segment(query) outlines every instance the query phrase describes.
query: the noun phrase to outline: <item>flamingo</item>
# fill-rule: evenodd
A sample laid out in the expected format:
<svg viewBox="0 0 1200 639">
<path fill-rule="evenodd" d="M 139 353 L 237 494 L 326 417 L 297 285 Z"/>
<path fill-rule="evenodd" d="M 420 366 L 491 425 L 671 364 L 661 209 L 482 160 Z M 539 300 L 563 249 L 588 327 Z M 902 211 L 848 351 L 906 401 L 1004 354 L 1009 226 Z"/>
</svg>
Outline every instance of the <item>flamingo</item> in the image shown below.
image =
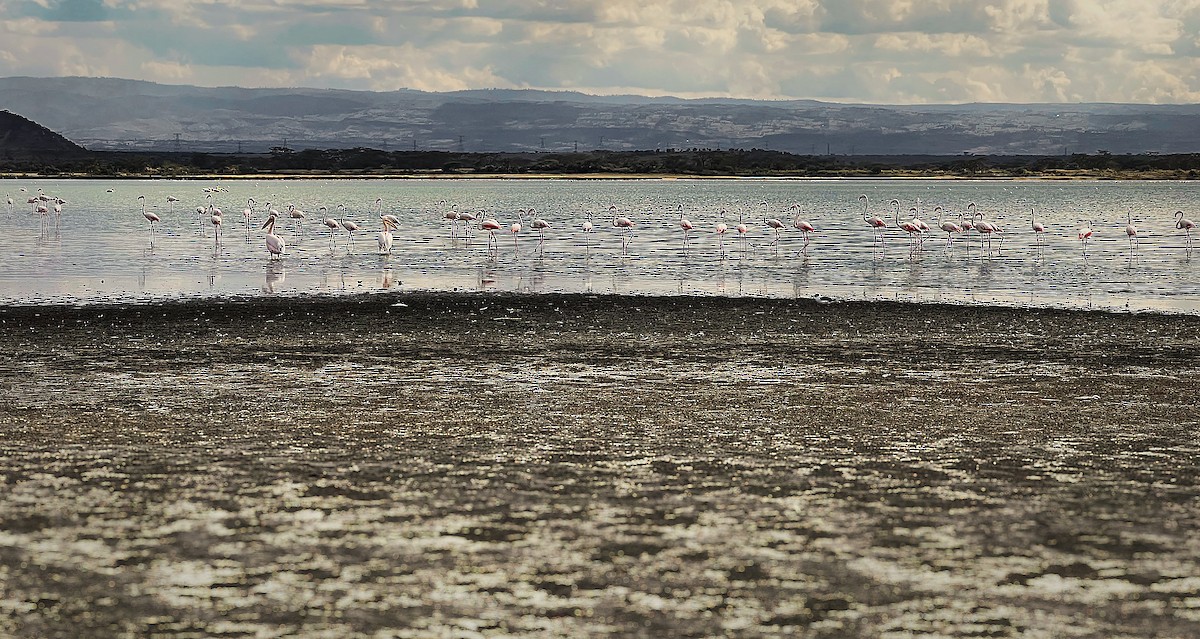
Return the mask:
<svg viewBox="0 0 1200 639">
<path fill-rule="evenodd" d="M 586 245 L 586 250 L 590 252 L 590 239 L 594 226 L 592 220 L 592 213 L 590 209 L 586 213 L 586 218 L 582 225 L 582 229 L 585 235 Z"/>
<path fill-rule="evenodd" d="M 723 258 L 725 254 L 724 247 L 724 237 L 729 227 L 725 224 L 726 208 L 721 208 L 719 212 L 720 220 L 715 227 L 715 231 L 718 236 L 720 253 Z"/>
<path fill-rule="evenodd" d="M 886 228 L 886 221 L 882 218 L 878 216 L 870 216 L 868 212 L 868 205 L 869 201 L 867 195 L 862 194 L 858 197 L 863 206 L 863 219 L 874 231 L 874 239 L 873 244 L 883 244 L 884 240 L 882 229 Z M 895 201 L 898 207 L 899 202 Z"/>
<path fill-rule="evenodd" d="M 1077 232 L 1077 236 L 1080 242 L 1084 253 L 1086 254 L 1087 243 L 1093 235 L 1093 230 L 1090 222 L 1084 222 Z"/>
<path fill-rule="evenodd" d="M 690 240 L 690 233 L 695 227 L 693 223 L 685 216 L 685 211 L 683 205 L 679 205 L 679 211 L 680 215 L 679 220 L 679 225 L 684 233 L 684 243 L 685 249 L 688 245 Z"/>
<path fill-rule="evenodd" d="M 219 244 L 222 231 L 222 210 L 214 206 L 210 206 L 210 221 L 214 228 L 214 243 Z"/>
<path fill-rule="evenodd" d="M 302 223 L 305 216 L 304 212 L 296 207 L 294 204 L 288 204 L 287 208 L 290 219 L 296 220 L 297 228 L 298 230 L 302 228 Z"/>
<path fill-rule="evenodd" d="M 742 257 L 744 257 L 747 249 L 748 240 L 747 236 L 748 230 L 748 226 L 744 223 L 743 214 L 740 210 L 739 213 L 739 220 L 737 225 L 735 225 L 735 230 L 739 233 L 739 238 L 742 244 Z"/>
<path fill-rule="evenodd" d="M 344 204 L 339 204 L 338 207 L 340 214 L 339 218 L 341 226 L 348 232 L 348 247 L 353 243 L 353 232 L 359 229 L 359 225 L 352 221 L 345 219 L 345 217 L 347 210 Z"/>
<path fill-rule="evenodd" d="M 493 215 L 487 216 L 481 221 L 480 226 L 481 230 L 486 230 L 489 232 L 488 251 L 493 253 L 497 248 L 497 239 L 495 235 L 496 231 L 501 229 L 502 227 L 498 220 Z"/>
<path fill-rule="evenodd" d="M 954 233 L 962 233 L 963 230 L 962 226 L 951 221 L 941 221 L 940 228 L 947 233 L 947 248 L 951 247 L 953 242 L 952 235 Z M 940 219 L 942 208 L 943 207 L 939 206 L 935 208 L 935 220 Z"/>
<path fill-rule="evenodd" d="M 1132 214 L 1131 209 L 1127 209 L 1127 226 L 1124 228 L 1130 245 L 1131 252 L 1136 250 L 1140 244 L 1140 240 L 1138 236 L 1138 230 L 1132 222 Z"/>
<path fill-rule="evenodd" d="M 924 234 L 930 231 L 930 227 L 920 218 L 921 208 L 921 202 L 920 198 L 916 198 L 916 207 L 911 210 L 914 214 L 912 222 L 918 229 L 921 233 L 921 241 L 923 242 L 924 238 Z"/>
<path fill-rule="evenodd" d="M 378 251 L 382 254 L 390 254 L 392 249 L 393 239 L 391 231 L 398 228 L 398 224 L 394 223 L 390 217 L 392 216 L 381 216 L 381 229 L 377 236 Z"/>
<path fill-rule="evenodd" d="M 456 212 L 456 220 L 463 223 L 462 225 L 465 230 L 464 232 L 467 237 L 470 238 L 471 223 L 478 219 L 476 215 L 468 211 Z"/>
<path fill-rule="evenodd" d="M 322 224 L 326 226 L 329 230 L 329 242 L 332 250 L 333 245 L 333 238 L 335 230 L 340 229 L 340 223 L 336 219 L 329 217 L 327 207 L 321 206 L 318 211 L 322 214 Z"/>
<path fill-rule="evenodd" d="M 458 234 L 458 221 L 457 223 L 458 215 L 456 205 L 451 205 L 443 214 L 443 219 L 449 221 L 451 225 L 451 232 L 452 238 L 457 238 Z M 446 202 L 444 200 L 439 202 L 439 206 L 445 206 Z"/>
<path fill-rule="evenodd" d="M 154 224 L 160 221 L 160 217 L 156 214 L 146 209 L 146 199 L 144 195 L 139 195 L 137 199 L 141 202 L 142 216 L 149 222 L 149 232 L 152 242 L 154 231 Z"/>
<path fill-rule="evenodd" d="M 514 239 L 514 252 L 516 252 L 518 248 L 517 240 L 519 234 L 522 230 L 522 223 L 525 210 L 523 209 L 518 209 L 517 213 L 518 217 L 518 221 L 511 223 L 510 230 Z"/>
<path fill-rule="evenodd" d="M 1177 229 L 1184 230 L 1186 235 L 1186 248 L 1189 253 L 1192 247 L 1192 242 L 1190 232 L 1195 226 L 1195 223 L 1191 220 L 1184 217 L 1184 214 L 1181 210 L 1176 212 L 1175 216 Z"/>
<path fill-rule="evenodd" d="M 773 218 L 764 218 L 768 211 L 768 203 L 764 201 L 759 204 L 763 208 L 764 220 L 764 224 L 774 229 L 775 233 L 772 245 L 778 246 L 780 230 L 785 227 L 779 219 Z"/>
<path fill-rule="evenodd" d="M 1045 226 L 1041 223 L 1036 221 L 1036 208 L 1031 208 L 1031 228 L 1035 235 L 1036 240 L 1039 245 L 1044 244 L 1044 240 Z"/>
<path fill-rule="evenodd" d="M 253 198 L 248 198 L 246 206 L 242 212 L 246 224 L 247 234 L 249 234 L 251 224 L 251 220 L 253 216 L 253 208 L 256 202 Z"/>
<path fill-rule="evenodd" d="M 15 213 L 15 208 L 14 201 L 10 194 L 6 193 L 6 202 L 10 209 L 10 215 Z"/>
<path fill-rule="evenodd" d="M 613 227 L 623 229 L 624 233 L 622 237 L 622 254 L 627 252 L 628 241 L 635 223 L 630 218 L 622 216 L 618 216 L 619 209 L 614 205 L 608 210 L 614 215 L 612 223 Z"/>
<path fill-rule="evenodd" d="M 915 250 L 914 237 L 921 232 L 918 227 L 910 221 L 901 222 L 899 218 L 900 204 L 898 200 L 893 199 L 891 202 L 894 206 L 894 216 L 896 226 L 907 233 L 910 241 L 909 245 L 910 253 Z M 915 211 L 915 207 L 909 211 L 911 212 Z"/>
<path fill-rule="evenodd" d="M 801 205 L 797 203 L 792 205 L 791 210 L 796 211 L 793 220 L 793 226 L 802 232 L 804 241 L 802 250 L 805 254 L 810 241 L 809 234 L 817 231 L 810 221 L 801 218 L 802 209 Z"/>
<path fill-rule="evenodd" d="M 547 221 L 541 218 L 535 218 L 530 223 L 530 227 L 533 229 L 538 230 L 539 234 L 539 242 L 538 247 L 540 251 L 543 246 L 545 229 L 550 228 L 550 226 Z M 531 216 L 535 212 L 532 208 L 528 212 Z"/>
<path fill-rule="evenodd" d="M 983 249 L 983 240 L 985 234 L 987 236 L 988 250 L 990 254 L 992 233 L 995 232 L 997 227 L 993 224 L 984 220 L 984 213 L 976 210 L 974 217 L 977 221 L 973 221 L 973 228 L 980 234 L 981 240 L 981 252 Z M 975 206 L 973 202 L 969 204 L 969 209 L 974 210 Z"/>
<path fill-rule="evenodd" d="M 276 214 L 270 214 L 261 229 L 266 229 L 265 241 L 265 245 L 268 251 L 270 259 L 280 259 L 285 249 L 286 241 L 282 238 L 274 233 L 276 221 Z"/>
</svg>

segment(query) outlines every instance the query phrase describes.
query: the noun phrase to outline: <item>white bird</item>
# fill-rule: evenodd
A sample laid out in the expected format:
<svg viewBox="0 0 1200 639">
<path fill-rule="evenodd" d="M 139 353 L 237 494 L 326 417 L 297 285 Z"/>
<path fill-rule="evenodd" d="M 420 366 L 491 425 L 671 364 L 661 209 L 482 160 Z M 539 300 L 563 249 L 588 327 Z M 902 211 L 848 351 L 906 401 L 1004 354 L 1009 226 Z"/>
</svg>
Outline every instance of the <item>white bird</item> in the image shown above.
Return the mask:
<svg viewBox="0 0 1200 639">
<path fill-rule="evenodd" d="M 388 218 L 392 216 L 383 216 L 381 219 L 381 229 L 377 236 L 377 242 L 379 253 L 384 254 L 390 254 L 393 242 L 393 236 L 391 231 L 398 228 L 398 224 Z"/>
<path fill-rule="evenodd" d="M 274 233 L 276 219 L 276 215 L 269 215 L 262 228 L 266 230 L 265 241 L 265 245 L 271 259 L 279 259 L 284 252 L 286 244 L 285 240 Z"/>
</svg>

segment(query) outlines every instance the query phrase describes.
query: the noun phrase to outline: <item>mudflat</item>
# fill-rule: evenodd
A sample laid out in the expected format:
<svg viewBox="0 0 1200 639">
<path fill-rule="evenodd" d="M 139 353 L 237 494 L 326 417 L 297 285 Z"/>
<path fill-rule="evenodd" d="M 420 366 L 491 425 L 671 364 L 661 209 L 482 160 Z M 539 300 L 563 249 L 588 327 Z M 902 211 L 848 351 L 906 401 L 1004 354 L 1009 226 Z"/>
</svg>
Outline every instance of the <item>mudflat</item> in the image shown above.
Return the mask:
<svg viewBox="0 0 1200 639">
<path fill-rule="evenodd" d="M 6 307 L 0 319 L 0 636 L 341 637 L 803 636 L 1200 637 L 1200 317 L 931 305 L 726 298 L 424 293 L 391 293 L 357 297 L 266 298 L 121 306 Z"/>
</svg>

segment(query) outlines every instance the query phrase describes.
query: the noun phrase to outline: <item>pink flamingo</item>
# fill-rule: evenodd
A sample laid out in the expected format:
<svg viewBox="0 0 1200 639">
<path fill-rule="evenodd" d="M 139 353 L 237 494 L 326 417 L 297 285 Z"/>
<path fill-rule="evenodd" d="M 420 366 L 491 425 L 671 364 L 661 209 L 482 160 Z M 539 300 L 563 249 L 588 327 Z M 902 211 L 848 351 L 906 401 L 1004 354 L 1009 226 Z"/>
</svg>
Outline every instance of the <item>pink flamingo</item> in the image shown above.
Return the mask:
<svg viewBox="0 0 1200 639">
<path fill-rule="evenodd" d="M 594 226 L 592 220 L 592 213 L 589 209 L 586 213 L 586 217 L 581 227 L 585 235 L 586 248 L 585 250 L 590 252 L 590 239 Z"/>
<path fill-rule="evenodd" d="M 244 208 L 242 213 L 245 220 L 247 234 L 249 234 L 251 223 L 251 219 L 253 215 L 253 207 L 257 202 L 252 198 L 248 198 L 246 207 Z"/>
<path fill-rule="evenodd" d="M 496 231 L 502 228 L 501 224 L 492 216 L 485 216 L 480 225 L 481 230 L 486 230 L 489 232 L 488 251 L 493 253 L 497 247 L 497 239 L 495 235 Z"/>
<path fill-rule="evenodd" d="M 1125 229 L 1131 252 L 1136 251 L 1140 245 L 1140 240 L 1138 236 L 1138 230 L 1132 222 L 1132 214 L 1131 209 L 1127 209 L 1127 225 Z"/>
<path fill-rule="evenodd" d="M 810 241 L 809 234 L 816 231 L 815 227 L 808 221 L 801 218 L 802 209 L 801 205 L 797 203 L 792 205 L 791 209 L 795 212 L 793 219 L 793 226 L 802 232 L 804 241 L 802 250 L 805 254 Z"/>
<path fill-rule="evenodd" d="M 738 232 L 742 247 L 742 257 L 744 257 L 747 250 L 748 240 L 747 234 L 748 232 L 748 226 L 744 223 L 743 214 L 740 210 L 739 213 L 739 219 L 737 224 L 734 228 Z"/>
<path fill-rule="evenodd" d="M 915 252 L 915 244 L 914 239 L 920 232 L 919 228 L 910 221 L 901 222 L 899 218 L 900 204 L 898 200 L 893 199 L 891 202 L 894 206 L 894 219 L 896 226 L 907 233 L 909 237 L 909 243 L 910 253 Z M 915 208 L 909 211 L 915 211 Z"/>
<path fill-rule="evenodd" d="M 1036 208 L 1031 208 L 1031 228 L 1035 235 L 1036 240 L 1039 245 L 1044 244 L 1044 240 L 1045 226 L 1041 223 L 1036 221 Z"/>
<path fill-rule="evenodd" d="M 221 209 L 210 205 L 210 221 L 214 228 L 214 243 L 219 245 L 222 232 L 222 213 Z"/>
<path fill-rule="evenodd" d="M 622 216 L 618 216 L 619 209 L 614 205 L 609 208 L 610 213 L 614 216 L 612 224 L 614 228 L 619 228 L 624 230 L 622 237 L 622 254 L 626 253 L 630 235 L 635 224 L 630 218 Z"/>
<path fill-rule="evenodd" d="M 721 208 L 719 212 L 720 216 L 720 220 L 715 227 L 715 231 L 718 236 L 719 242 L 719 246 L 721 257 L 725 257 L 724 242 L 724 237 L 727 232 L 728 228 L 725 222 L 726 210 L 725 208 Z"/>
<path fill-rule="evenodd" d="M 863 205 L 863 220 L 874 230 L 874 239 L 873 244 L 883 244 L 884 239 L 882 230 L 886 228 L 886 221 L 882 218 L 878 216 L 870 216 L 868 212 L 868 205 L 869 201 L 867 195 L 863 194 L 858 197 Z M 900 202 L 895 201 L 898 207 Z"/>
<path fill-rule="evenodd" d="M 1087 244 L 1093 235 L 1093 230 L 1090 222 L 1085 222 L 1084 225 L 1079 228 L 1077 235 L 1084 253 L 1086 255 Z"/>
<path fill-rule="evenodd" d="M 457 222 L 461 222 L 464 230 L 464 234 L 467 238 L 471 238 L 471 224 L 479 218 L 469 211 L 460 211 L 456 213 L 456 218 Z"/>
<path fill-rule="evenodd" d="M 155 222 L 160 222 L 160 217 L 155 213 L 147 210 L 146 205 L 146 199 L 144 195 L 140 195 L 137 199 L 141 202 L 142 216 L 149 222 L 149 233 L 151 237 L 151 242 L 153 242 L 154 226 Z"/>
<path fill-rule="evenodd" d="M 510 229 L 509 229 L 514 239 L 514 252 L 517 252 L 518 246 L 517 241 L 519 233 L 522 231 L 522 223 L 525 210 L 519 208 L 517 212 L 518 216 L 518 220 L 510 225 Z"/>
<path fill-rule="evenodd" d="M 974 217 L 973 228 L 980 234 L 981 240 L 981 252 L 983 249 L 984 236 L 986 235 L 987 241 L 987 247 L 990 254 L 992 233 L 997 229 L 992 223 L 985 221 L 983 212 L 976 211 Z M 974 203 L 970 203 L 973 209 Z"/>
<path fill-rule="evenodd" d="M 338 209 L 340 214 L 339 219 L 341 227 L 348 232 L 348 248 L 353 242 L 353 232 L 361 228 L 355 222 L 345 219 L 347 209 L 344 204 L 339 204 Z"/>
<path fill-rule="evenodd" d="M 686 217 L 683 205 L 679 205 L 679 210 L 680 216 L 679 221 L 679 225 L 684 232 L 684 244 L 685 248 L 689 245 L 690 233 L 695 227 L 693 223 Z"/>
<path fill-rule="evenodd" d="M 1192 246 L 1192 242 L 1190 234 L 1191 230 L 1195 227 L 1195 223 L 1191 220 L 1184 217 L 1184 214 L 1181 210 L 1176 212 L 1175 216 L 1177 229 L 1184 230 L 1186 235 L 1186 250 L 1190 252 Z"/>
<path fill-rule="evenodd" d="M 955 233 L 962 233 L 964 228 L 960 225 L 948 220 L 946 221 L 941 221 L 940 228 L 947 233 L 947 248 L 952 247 L 953 242 L 952 235 Z M 935 208 L 935 220 L 940 219 L 942 208 L 943 207 L 939 206 Z"/>
<path fill-rule="evenodd" d="M 539 232 L 539 241 L 538 245 L 539 251 L 542 250 L 544 243 L 544 233 L 546 229 L 551 227 L 550 226 L 547 221 L 541 218 L 535 218 L 530 223 L 530 227 Z M 529 209 L 529 213 L 532 215 L 535 209 Z"/>
<path fill-rule="evenodd" d="M 768 203 L 764 201 L 759 204 L 763 208 L 764 222 L 765 225 L 773 229 L 775 233 L 772 244 L 778 249 L 779 237 L 780 230 L 784 228 L 784 224 L 779 219 L 773 218 L 766 218 L 768 211 Z"/>
</svg>

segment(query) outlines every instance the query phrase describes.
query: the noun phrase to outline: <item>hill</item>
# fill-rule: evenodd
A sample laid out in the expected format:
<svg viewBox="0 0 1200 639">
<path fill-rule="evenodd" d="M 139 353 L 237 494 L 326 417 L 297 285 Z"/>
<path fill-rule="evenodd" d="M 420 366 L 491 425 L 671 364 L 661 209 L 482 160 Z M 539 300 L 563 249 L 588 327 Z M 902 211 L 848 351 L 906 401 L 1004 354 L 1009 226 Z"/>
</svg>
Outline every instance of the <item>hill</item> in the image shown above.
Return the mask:
<svg viewBox="0 0 1200 639">
<path fill-rule="evenodd" d="M 371 147 L 376 149 L 463 152 L 621 151 L 659 149 L 764 149 L 809 155 L 1061 155 L 1105 151 L 1115 154 L 1200 152 L 1199 105 L 1071 104 L 851 105 L 808 101 L 654 98 L 639 96 L 592 96 L 579 93 L 520 90 L 483 90 L 437 93 L 408 90 L 384 92 L 307 89 L 204 88 L 105 78 L 19 78 L 0 78 L 0 107 L 22 113 L 93 150 L 204 152 L 265 152 L 274 147 L 295 150 Z"/>
<path fill-rule="evenodd" d="M 47 158 L 55 160 L 81 158 L 88 154 L 87 150 L 66 139 L 61 135 L 24 117 L 8 111 L 0 111 L 0 159 L 7 161 L 34 161 Z"/>
</svg>

